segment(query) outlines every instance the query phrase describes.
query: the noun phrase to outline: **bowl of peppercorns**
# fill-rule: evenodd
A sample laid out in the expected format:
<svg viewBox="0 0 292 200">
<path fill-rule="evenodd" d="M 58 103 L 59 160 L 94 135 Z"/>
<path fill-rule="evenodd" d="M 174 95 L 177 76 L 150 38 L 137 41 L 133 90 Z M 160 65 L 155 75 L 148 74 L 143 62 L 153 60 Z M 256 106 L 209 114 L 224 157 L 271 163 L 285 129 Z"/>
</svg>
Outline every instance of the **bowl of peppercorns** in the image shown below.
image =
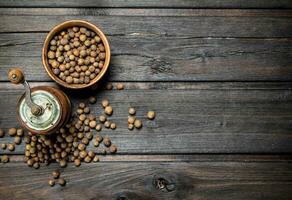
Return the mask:
<svg viewBox="0 0 292 200">
<path fill-rule="evenodd" d="M 108 68 L 110 60 L 110 48 L 106 37 L 102 31 L 96 26 L 84 20 L 69 20 L 71 21 L 66 21 L 54 27 L 48 34 L 45 40 L 42 51 L 42 61 L 45 69 L 50 77 L 59 84 L 67 88 L 76 89 L 80 89 L 89 87 L 97 83 L 105 74 Z"/>
</svg>

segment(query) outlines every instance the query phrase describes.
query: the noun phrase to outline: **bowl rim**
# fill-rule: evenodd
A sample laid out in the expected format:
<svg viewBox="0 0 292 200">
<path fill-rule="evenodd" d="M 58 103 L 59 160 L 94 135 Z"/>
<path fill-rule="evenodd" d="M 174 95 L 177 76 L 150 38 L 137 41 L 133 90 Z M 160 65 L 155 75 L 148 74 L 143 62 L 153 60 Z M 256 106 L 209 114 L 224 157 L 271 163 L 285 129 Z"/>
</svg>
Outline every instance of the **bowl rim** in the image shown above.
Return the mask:
<svg viewBox="0 0 292 200">
<path fill-rule="evenodd" d="M 42 64 L 50 78 L 60 85 L 66 88 L 73 89 L 84 89 L 96 84 L 104 75 L 107 71 L 109 66 L 111 54 L 109 43 L 105 35 L 100 28 L 93 24 L 87 21 L 78 19 L 73 19 L 75 20 L 67 20 L 53 27 L 47 35 L 44 41 L 42 49 Z M 83 26 L 95 32 L 101 39 L 104 45 L 105 49 L 106 56 L 103 67 L 99 74 L 87 84 L 69 84 L 59 78 L 55 75 L 54 75 L 52 70 L 48 63 L 47 56 L 49 45 L 49 43 L 54 36 L 59 32 L 65 29 L 74 26 Z"/>
</svg>

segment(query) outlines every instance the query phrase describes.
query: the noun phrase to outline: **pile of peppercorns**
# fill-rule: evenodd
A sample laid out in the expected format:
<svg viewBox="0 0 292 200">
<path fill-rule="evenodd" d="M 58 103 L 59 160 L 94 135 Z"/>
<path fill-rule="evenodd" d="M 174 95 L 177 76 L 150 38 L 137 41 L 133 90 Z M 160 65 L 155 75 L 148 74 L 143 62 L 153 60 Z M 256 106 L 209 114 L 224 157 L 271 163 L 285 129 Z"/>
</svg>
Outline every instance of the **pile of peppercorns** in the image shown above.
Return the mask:
<svg viewBox="0 0 292 200">
<path fill-rule="evenodd" d="M 14 143 L 8 144 L 2 142 L 1 147 L 4 150 L 15 151 L 15 145 L 20 145 L 23 137 L 26 144 L 24 160 L 28 166 L 38 169 L 42 164 L 47 165 L 52 162 L 57 162 L 62 167 L 66 167 L 68 162 L 73 162 L 76 167 L 80 166 L 82 162 L 90 163 L 91 162 L 97 162 L 100 160 L 98 154 L 105 155 L 109 153 L 113 154 L 117 152 L 117 148 L 107 136 L 104 137 L 99 134 L 93 134 L 93 131 L 100 132 L 103 126 L 105 128 L 115 130 L 118 126 L 112 121 L 108 119 L 113 113 L 113 109 L 108 99 L 105 99 L 100 102 L 104 112 L 105 113 L 97 117 L 90 113 L 90 109 L 89 105 L 83 102 L 79 103 L 75 113 L 72 116 L 70 122 L 54 134 L 49 136 L 43 135 L 34 135 L 29 132 L 25 137 L 23 129 L 10 128 L 7 133 L 12 137 L 14 137 Z M 128 120 L 128 126 L 129 130 L 138 129 L 142 128 L 142 121 L 135 117 L 136 112 L 135 108 L 130 107 L 128 111 L 129 115 Z M 60 172 L 55 170 L 52 174 L 54 179 L 49 179 L 48 184 L 53 187 L 56 183 L 56 179 L 58 179 L 58 184 L 62 186 L 66 185 L 66 181 L 64 178 L 60 178 Z M 147 114 L 147 118 L 152 121 L 155 117 L 155 112 L 150 110 Z M 87 150 L 87 148 L 91 141 L 94 147 L 98 148 L 97 151 Z M 89 104 L 94 104 L 97 102 L 96 97 L 92 96 L 88 100 Z M 1 162 L 5 163 L 9 162 L 8 154 L 1 157 Z M 125 85 L 119 83 L 115 86 L 119 90 L 123 89 Z M 6 133 L 0 128 L 0 137 L 3 137 Z M 105 87 L 110 90 L 114 87 L 110 83 Z"/>
<path fill-rule="evenodd" d="M 50 43 L 49 49 L 47 54 L 48 62 L 52 69 L 53 73 L 57 76 L 62 80 L 69 84 L 87 84 L 99 74 L 103 67 L 106 56 L 104 44 L 102 42 L 101 38 L 94 32 L 84 27 L 79 27 L 75 26 L 67 29 L 61 32 L 54 36 Z"/>
</svg>

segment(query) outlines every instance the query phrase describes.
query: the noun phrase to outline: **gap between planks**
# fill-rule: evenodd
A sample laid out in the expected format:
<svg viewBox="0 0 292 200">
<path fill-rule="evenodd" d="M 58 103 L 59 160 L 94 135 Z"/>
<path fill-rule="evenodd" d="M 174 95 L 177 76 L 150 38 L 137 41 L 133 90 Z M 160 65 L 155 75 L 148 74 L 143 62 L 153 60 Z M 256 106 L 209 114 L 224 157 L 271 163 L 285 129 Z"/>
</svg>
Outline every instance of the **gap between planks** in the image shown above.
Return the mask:
<svg viewBox="0 0 292 200">
<path fill-rule="evenodd" d="M 112 82 L 101 82 L 100 85 L 101 85 L 100 89 L 105 89 L 104 86 L 107 83 L 111 83 L 115 86 L 118 83 L 123 83 L 125 87 L 124 91 L 125 90 L 156 90 L 154 89 L 161 90 L 170 90 L 168 89 L 177 90 L 292 90 L 292 82 L 286 81 L 288 82 L 282 81 L 284 82 L 274 81 L 276 82 L 271 81 L 267 82 L 263 81 L 257 82 L 250 82 L 246 81 L 242 82 L 226 81 L 211 81 L 179 82 L 170 81 L 170 82 L 160 81 L 156 82 L 151 81 L 147 82 L 141 81 L 137 82 L 133 81 L 116 81 Z M 9 82 L 5 81 L 0 81 L 0 90 L 11 89 L 19 90 L 23 90 L 23 85 L 15 85 Z M 56 83 L 52 81 L 48 82 L 30 81 L 28 80 L 31 86 L 33 87 L 42 85 L 60 87 Z M 116 90 L 114 86 L 113 90 Z"/>
<path fill-rule="evenodd" d="M 264 154 L 193 154 L 171 155 L 167 154 L 167 155 L 158 154 L 156 155 L 112 155 L 100 156 L 101 162 L 240 162 L 244 163 L 248 162 L 286 162 L 292 162 L 292 154 L 270 154 L 272 155 Z M 23 162 L 23 155 L 9 155 L 10 162 Z"/>
</svg>

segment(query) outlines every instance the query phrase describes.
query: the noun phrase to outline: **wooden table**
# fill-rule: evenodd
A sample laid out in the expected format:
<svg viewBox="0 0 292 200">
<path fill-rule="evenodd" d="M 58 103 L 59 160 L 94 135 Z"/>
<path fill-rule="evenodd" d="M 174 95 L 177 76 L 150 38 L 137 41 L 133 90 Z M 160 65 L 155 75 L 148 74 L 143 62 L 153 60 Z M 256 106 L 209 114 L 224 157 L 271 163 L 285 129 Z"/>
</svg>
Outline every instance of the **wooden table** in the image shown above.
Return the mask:
<svg viewBox="0 0 292 200">
<path fill-rule="evenodd" d="M 22 87 L 10 84 L 7 80 L 6 73 L 10 67 L 19 66 L 23 68 L 32 86 L 41 85 L 56 85 L 47 75 L 41 63 L 41 49 L 45 36 L 51 28 L 61 22 L 71 19 L 85 19 L 101 27 L 109 39 L 112 51 L 112 59 L 108 76 L 105 81 L 116 83 L 121 82 L 125 83 L 125 91 L 99 89 L 80 93 L 66 91 L 75 104 L 91 95 L 96 95 L 99 103 L 104 98 L 110 99 L 115 113 L 113 118 L 119 127 L 114 131 L 105 130 L 101 134 L 110 136 L 119 149 L 117 155 L 102 157 L 99 163 L 82 164 L 78 169 L 72 164 L 61 170 L 68 183 L 66 187 L 49 187 L 47 183 L 52 171 L 59 168 L 56 162 L 36 170 L 28 167 L 23 162 L 24 144 L 19 145 L 10 157 L 10 163 L 0 163 L 0 199 L 114 199 L 118 200 L 143 199 L 168 199 L 190 200 L 203 199 L 246 200 L 252 199 L 279 200 L 292 200 L 292 65 L 292 2 L 288 0 L 244 0 L 200 0 L 162 0 L 158 1 L 134 0 L 85 0 L 81 1 L 69 0 L 9 0 L 0 2 L 0 111 L 0 127 L 6 130 L 17 125 L 15 108 L 17 100 L 22 92 Z M 144 123 L 142 130 L 128 131 L 126 123 L 128 106 L 137 107 L 138 115 Z M 172 184 L 170 190 L 156 189 L 155 180 L 160 178 Z M 146 120 L 145 115 L 150 108 L 156 110 L 157 118 L 153 121 Z M 92 107 L 96 114 L 102 113 L 99 105 Z M 13 138 L 6 136 L 0 142 L 12 142 Z M 1 150 L 1 154 L 8 152 Z"/>
</svg>

